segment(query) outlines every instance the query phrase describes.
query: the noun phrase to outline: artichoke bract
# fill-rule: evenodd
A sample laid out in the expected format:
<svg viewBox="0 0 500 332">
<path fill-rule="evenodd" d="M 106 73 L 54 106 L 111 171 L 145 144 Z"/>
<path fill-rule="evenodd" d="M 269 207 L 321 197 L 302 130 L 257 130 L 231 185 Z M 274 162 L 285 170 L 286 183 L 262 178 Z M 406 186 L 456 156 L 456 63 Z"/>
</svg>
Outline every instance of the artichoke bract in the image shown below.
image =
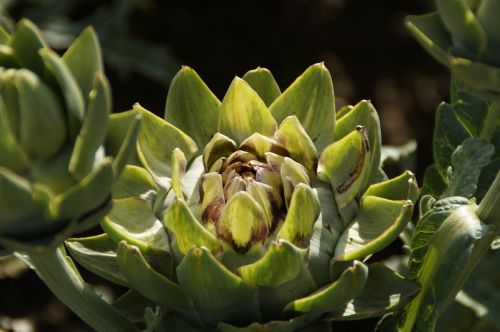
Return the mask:
<svg viewBox="0 0 500 332">
<path fill-rule="evenodd" d="M 108 156 L 103 147 L 111 105 L 111 91 L 103 70 L 100 47 L 95 33 L 92 28 L 85 30 L 61 57 L 48 47 L 37 27 L 27 20 L 21 20 L 12 35 L 0 30 L 0 249 L 25 251 L 36 248 L 55 247 L 75 233 L 86 229 L 98 223 L 111 208 L 111 184 L 124 167 L 127 156 L 133 149 L 138 129 L 136 119 L 127 140 L 123 141 L 121 153 L 115 160 Z"/>
<path fill-rule="evenodd" d="M 407 19 L 407 25 L 414 36 L 435 59 L 449 68 L 454 76 L 464 83 L 465 88 L 488 100 L 500 101 L 500 22 L 497 17 L 500 10 L 500 2 L 496 0 L 436 0 L 438 11 L 429 14 L 418 16 L 412 16 Z"/>
<path fill-rule="evenodd" d="M 128 123 L 137 113 L 142 115 L 141 129 L 137 139 L 135 163 L 128 165 L 113 188 L 114 206 L 101 225 L 105 233 L 91 237 L 71 239 L 66 243 L 72 255 L 81 265 L 100 276 L 130 289 L 114 306 L 134 320 L 145 323 L 139 314 L 147 307 L 163 309 L 158 322 L 167 330 L 274 331 L 293 331 L 312 326 L 328 331 L 331 320 L 359 319 L 383 314 L 410 300 L 418 290 L 417 284 L 402 277 L 381 263 L 367 264 L 367 259 L 397 238 L 409 221 L 419 191 L 413 175 L 409 171 L 389 181 L 380 168 L 381 135 L 377 113 L 368 100 L 335 112 L 333 86 L 329 71 L 321 63 L 310 66 L 283 94 L 269 70 L 260 67 L 234 79 L 221 103 L 191 67 L 183 67 L 173 80 L 168 94 L 164 120 L 136 104 L 133 110 L 111 116 L 109 135 L 111 145 L 121 141 Z"/>
</svg>

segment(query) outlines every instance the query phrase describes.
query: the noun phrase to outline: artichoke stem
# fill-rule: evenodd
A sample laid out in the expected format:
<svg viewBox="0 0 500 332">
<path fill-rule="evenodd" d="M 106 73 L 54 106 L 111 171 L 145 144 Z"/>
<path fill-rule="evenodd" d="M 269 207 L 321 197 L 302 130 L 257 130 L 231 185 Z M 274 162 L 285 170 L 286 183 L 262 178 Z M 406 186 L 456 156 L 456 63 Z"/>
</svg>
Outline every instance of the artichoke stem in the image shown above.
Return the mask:
<svg viewBox="0 0 500 332">
<path fill-rule="evenodd" d="M 54 251 L 49 251 L 37 253 L 29 252 L 29 261 L 37 274 L 57 297 L 74 312 L 86 323 L 98 332 L 139 332 L 138 328 L 115 310 L 112 306 L 104 301 L 99 294 L 98 294 L 85 283 L 77 271 L 69 257 L 67 257 L 62 246 Z"/>
<path fill-rule="evenodd" d="M 492 103 L 488 110 L 486 117 L 484 121 L 483 128 L 481 132 L 480 137 L 490 141 L 496 129 L 497 125 L 497 120 L 499 119 L 500 115 L 500 102 L 492 102 Z"/>
<path fill-rule="evenodd" d="M 497 225 L 496 226 L 498 230 L 500 227 L 500 172 L 497 172 L 496 178 L 484 197 L 479 206 L 477 212 L 477 214 L 481 221 L 487 224 Z"/>
</svg>

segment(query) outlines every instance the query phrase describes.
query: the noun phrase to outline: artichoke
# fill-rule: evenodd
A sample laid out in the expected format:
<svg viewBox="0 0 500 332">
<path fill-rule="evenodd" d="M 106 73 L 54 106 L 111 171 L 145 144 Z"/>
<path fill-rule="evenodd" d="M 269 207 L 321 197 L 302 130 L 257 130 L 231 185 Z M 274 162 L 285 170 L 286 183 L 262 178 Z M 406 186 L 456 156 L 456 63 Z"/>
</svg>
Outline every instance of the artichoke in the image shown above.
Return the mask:
<svg viewBox="0 0 500 332">
<path fill-rule="evenodd" d="M 408 171 L 389 181 L 380 167 L 381 136 L 377 113 L 369 101 L 335 111 L 332 79 L 323 63 L 310 66 L 283 94 L 268 69 L 258 68 L 234 79 L 221 103 L 191 67 L 183 67 L 173 80 L 168 94 L 164 121 L 137 104 L 131 111 L 112 115 L 108 134 L 110 147 L 121 142 L 128 123 L 139 113 L 143 118 L 137 141 L 134 162 L 126 166 L 113 189 L 114 206 L 101 225 L 104 233 L 90 237 L 69 239 L 66 243 L 72 255 L 79 264 L 98 275 L 129 289 L 114 305 L 132 320 L 153 329 L 163 328 L 168 331 L 207 330 L 230 331 L 293 331 L 308 327 L 329 331 L 331 320 L 351 320 L 381 315 L 410 300 L 419 289 L 416 283 L 405 279 L 381 263 L 366 263 L 367 259 L 397 238 L 409 221 L 419 192 L 413 175 Z"/>
<path fill-rule="evenodd" d="M 437 0 L 437 12 L 419 16 L 408 17 L 407 24 L 411 32 L 429 53 L 441 63 L 448 67 L 454 76 L 463 82 L 465 88 L 488 100 L 500 101 L 500 24 L 498 17 L 500 10 L 500 2 L 496 0 Z"/>
<path fill-rule="evenodd" d="M 111 94 L 108 82 L 104 75 L 101 54 L 96 34 L 91 28 L 84 31 L 61 57 L 48 47 L 37 27 L 27 20 L 21 20 L 11 35 L 1 29 L 0 34 L 0 249 L 27 251 L 34 248 L 54 248 L 67 238 L 98 223 L 111 208 L 111 183 L 118 176 L 135 144 L 134 139 L 138 131 L 138 122 L 134 119 L 134 126 L 123 144 L 120 155 L 114 159 L 107 155 L 103 146 L 111 107 Z"/>
</svg>

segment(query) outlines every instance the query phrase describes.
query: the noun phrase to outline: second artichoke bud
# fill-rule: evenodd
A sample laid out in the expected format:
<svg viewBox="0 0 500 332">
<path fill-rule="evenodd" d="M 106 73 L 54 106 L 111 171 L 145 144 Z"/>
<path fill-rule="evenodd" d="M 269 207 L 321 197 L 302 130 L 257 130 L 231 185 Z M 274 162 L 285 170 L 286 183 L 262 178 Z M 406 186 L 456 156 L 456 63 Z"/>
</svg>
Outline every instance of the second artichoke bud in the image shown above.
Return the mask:
<svg viewBox="0 0 500 332">
<path fill-rule="evenodd" d="M 103 147 L 111 106 L 111 91 L 103 70 L 100 47 L 94 31 L 89 27 L 75 41 L 62 57 L 58 55 L 48 47 L 37 27 L 27 20 L 21 20 L 11 35 L 0 30 L 0 249 L 27 251 L 37 248 L 54 247 L 73 234 L 97 224 L 109 210 L 111 205 L 111 185 L 123 167 L 138 131 L 137 122 L 127 140 L 123 144 L 123 153 L 113 160 Z"/>
</svg>

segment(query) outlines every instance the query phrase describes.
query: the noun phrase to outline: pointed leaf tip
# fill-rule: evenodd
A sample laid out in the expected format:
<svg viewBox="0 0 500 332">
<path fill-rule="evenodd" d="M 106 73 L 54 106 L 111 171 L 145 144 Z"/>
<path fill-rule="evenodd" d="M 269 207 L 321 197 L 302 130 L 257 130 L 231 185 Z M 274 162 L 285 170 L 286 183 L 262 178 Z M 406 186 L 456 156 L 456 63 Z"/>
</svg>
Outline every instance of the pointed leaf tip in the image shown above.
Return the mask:
<svg viewBox="0 0 500 332">
<path fill-rule="evenodd" d="M 256 92 L 250 86 L 250 85 L 237 76 L 232 82 L 222 102 L 219 117 L 219 132 L 226 135 L 240 143 L 246 138 L 254 133 L 259 133 L 265 136 L 272 137 L 277 128 L 277 124 L 266 105 Z"/>
<path fill-rule="evenodd" d="M 315 145 L 318 151 L 322 151 L 325 147 L 333 141 L 334 130 L 335 126 L 335 112 L 333 83 L 329 72 L 322 62 L 311 66 L 288 87 L 270 106 L 270 111 L 278 122 L 282 122 L 287 116 L 294 115 L 298 118 Z"/>
<path fill-rule="evenodd" d="M 269 108 L 272 103 L 281 93 L 280 89 L 272 74 L 268 69 L 259 67 L 249 71 L 244 75 L 242 79 L 246 81 L 258 94 Z"/>
<path fill-rule="evenodd" d="M 205 146 L 217 131 L 217 123 L 219 111 L 221 103 L 199 76 L 192 68 L 186 66 L 182 66 L 181 70 L 176 74 L 171 83 L 166 102 L 164 119 L 189 135 L 195 140 L 199 147 Z"/>
</svg>

